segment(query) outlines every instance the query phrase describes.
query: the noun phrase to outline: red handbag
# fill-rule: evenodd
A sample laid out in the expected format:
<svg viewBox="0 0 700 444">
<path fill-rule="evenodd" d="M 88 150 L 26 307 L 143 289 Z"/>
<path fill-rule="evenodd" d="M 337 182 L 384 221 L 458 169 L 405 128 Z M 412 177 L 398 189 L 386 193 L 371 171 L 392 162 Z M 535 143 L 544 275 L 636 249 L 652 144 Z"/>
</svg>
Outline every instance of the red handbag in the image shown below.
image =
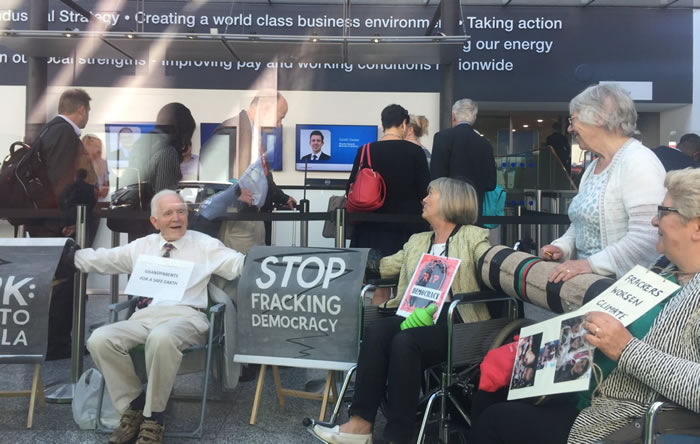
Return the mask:
<svg viewBox="0 0 700 444">
<path fill-rule="evenodd" d="M 490 392 L 495 392 L 500 389 L 509 385 L 517 351 L 519 335 L 515 335 L 514 342 L 512 342 L 491 350 L 487 353 L 480 365 L 481 375 L 479 383 L 479 390 Z"/>
<path fill-rule="evenodd" d="M 354 182 L 350 185 L 347 200 L 347 210 L 350 212 L 371 212 L 381 207 L 384 203 L 386 195 L 386 188 L 384 180 L 380 174 L 372 169 L 372 167 L 369 144 L 365 144 L 362 149 L 361 158 L 359 163 L 360 167 Z M 365 152 L 367 156 L 368 167 L 363 167 Z"/>
</svg>

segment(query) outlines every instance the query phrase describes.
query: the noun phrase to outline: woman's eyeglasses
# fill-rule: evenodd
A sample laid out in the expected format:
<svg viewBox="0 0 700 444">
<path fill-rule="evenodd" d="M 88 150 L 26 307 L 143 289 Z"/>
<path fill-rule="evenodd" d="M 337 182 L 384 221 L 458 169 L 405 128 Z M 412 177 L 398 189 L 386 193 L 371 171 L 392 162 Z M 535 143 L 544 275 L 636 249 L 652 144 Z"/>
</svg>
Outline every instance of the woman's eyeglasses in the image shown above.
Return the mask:
<svg viewBox="0 0 700 444">
<path fill-rule="evenodd" d="M 657 208 L 657 220 L 661 220 L 666 213 L 671 212 L 679 213 L 678 209 L 672 207 L 668 207 L 659 205 Z"/>
</svg>

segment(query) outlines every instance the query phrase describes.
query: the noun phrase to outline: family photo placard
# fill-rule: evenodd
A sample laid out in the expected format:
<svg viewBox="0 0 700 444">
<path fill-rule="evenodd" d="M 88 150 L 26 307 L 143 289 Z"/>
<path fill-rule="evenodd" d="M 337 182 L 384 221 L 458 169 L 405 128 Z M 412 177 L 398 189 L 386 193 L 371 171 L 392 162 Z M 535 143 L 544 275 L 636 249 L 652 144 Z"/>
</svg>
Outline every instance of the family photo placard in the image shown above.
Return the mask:
<svg viewBox="0 0 700 444">
<path fill-rule="evenodd" d="M 588 333 L 582 326 L 587 313 L 595 311 L 605 312 L 615 317 L 626 327 L 654 306 L 675 292 L 679 286 L 640 266 L 636 266 L 606 290 L 577 310 L 521 329 L 510 385 L 508 400 L 552 394 L 589 390 L 594 348 L 584 340 L 584 335 Z"/>
</svg>

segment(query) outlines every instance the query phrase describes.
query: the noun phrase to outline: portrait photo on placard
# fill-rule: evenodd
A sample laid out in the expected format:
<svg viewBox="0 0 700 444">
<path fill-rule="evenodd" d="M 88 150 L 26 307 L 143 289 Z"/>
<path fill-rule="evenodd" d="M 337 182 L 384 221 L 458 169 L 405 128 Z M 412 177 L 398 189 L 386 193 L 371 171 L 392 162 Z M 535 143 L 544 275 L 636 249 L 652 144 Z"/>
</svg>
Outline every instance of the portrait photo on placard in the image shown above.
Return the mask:
<svg viewBox="0 0 700 444">
<path fill-rule="evenodd" d="M 561 321 L 559 345 L 554 383 L 574 380 L 588 374 L 591 370 L 593 353 L 593 347 L 584 340 L 584 335 L 587 333 L 583 326 L 585 315 L 574 317 Z"/>
<path fill-rule="evenodd" d="M 513 389 L 529 387 L 534 384 L 540 350 L 540 346 L 542 339 L 542 332 L 531 336 L 523 337 L 519 338 L 516 354 L 516 358 L 510 386 Z"/>
<path fill-rule="evenodd" d="M 559 340 L 555 340 L 547 343 L 540 349 L 540 353 L 538 359 L 537 370 L 545 368 L 553 367 L 556 365 L 557 351 L 559 347 Z"/>
</svg>

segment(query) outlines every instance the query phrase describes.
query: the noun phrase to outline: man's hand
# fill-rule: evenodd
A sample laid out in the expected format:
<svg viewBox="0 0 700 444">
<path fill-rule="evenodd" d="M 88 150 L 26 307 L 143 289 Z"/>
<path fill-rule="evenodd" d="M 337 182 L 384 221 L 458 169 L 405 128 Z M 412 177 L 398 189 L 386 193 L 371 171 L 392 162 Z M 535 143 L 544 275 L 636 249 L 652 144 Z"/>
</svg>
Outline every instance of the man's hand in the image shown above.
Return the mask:
<svg viewBox="0 0 700 444">
<path fill-rule="evenodd" d="M 433 320 L 433 316 L 437 308 L 436 304 L 432 304 L 425 308 L 418 308 L 412 313 L 402 322 L 400 326 L 401 330 L 404 330 L 410 328 L 431 326 L 434 324 Z"/>
<path fill-rule="evenodd" d="M 245 188 L 241 188 L 241 193 L 239 197 L 238 196 L 238 200 L 251 206 L 253 205 L 253 195 L 251 191 L 249 189 Z"/>
<path fill-rule="evenodd" d="M 294 197 L 290 196 L 289 197 L 289 198 L 285 205 L 286 207 L 290 209 L 294 209 L 296 207 L 297 203 L 297 202 Z"/>
<path fill-rule="evenodd" d="M 71 225 L 62 228 L 62 234 L 67 237 L 69 237 L 73 235 L 76 231 L 76 225 Z"/>
</svg>

